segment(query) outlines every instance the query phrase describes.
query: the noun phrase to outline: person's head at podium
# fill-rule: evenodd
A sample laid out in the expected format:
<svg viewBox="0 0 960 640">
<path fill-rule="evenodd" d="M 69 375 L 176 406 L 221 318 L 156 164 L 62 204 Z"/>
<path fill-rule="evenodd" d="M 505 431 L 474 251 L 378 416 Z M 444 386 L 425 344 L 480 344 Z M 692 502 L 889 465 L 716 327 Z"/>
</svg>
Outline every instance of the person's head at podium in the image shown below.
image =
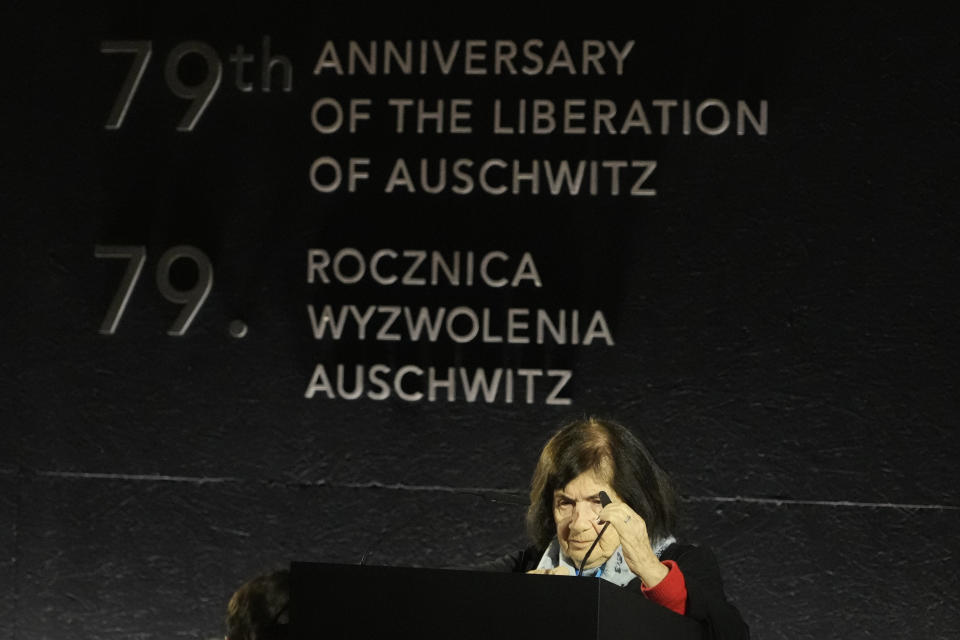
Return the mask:
<svg viewBox="0 0 960 640">
<path fill-rule="evenodd" d="M 640 593 L 652 602 L 699 622 L 703 638 L 746 639 L 750 633 L 738 610 L 727 601 L 718 563 L 708 548 L 680 542 L 674 537 L 677 498 L 670 480 L 640 440 L 629 429 L 610 421 L 588 418 L 565 425 L 547 441 L 532 477 L 527 527 L 535 546 L 490 564 L 491 569 L 543 574 L 591 576 Z"/>
<path fill-rule="evenodd" d="M 228 604 L 226 622 L 227 632 L 224 640 L 285 640 L 288 636 L 288 611 L 290 596 L 288 570 L 277 570 L 253 578 L 240 587 L 232 596 Z"/>
<path fill-rule="evenodd" d="M 604 570 L 606 564 L 617 554 L 628 567 L 611 567 L 615 570 L 627 568 L 646 582 L 657 583 L 665 571 L 657 556 L 657 549 L 669 543 L 676 518 L 676 497 L 668 476 L 656 463 L 644 444 L 626 428 L 613 422 L 590 418 L 568 424 L 551 437 L 544 447 L 533 475 L 527 521 L 528 530 L 536 545 L 556 557 L 555 566 L 537 568 L 542 573 L 593 573 Z"/>
</svg>

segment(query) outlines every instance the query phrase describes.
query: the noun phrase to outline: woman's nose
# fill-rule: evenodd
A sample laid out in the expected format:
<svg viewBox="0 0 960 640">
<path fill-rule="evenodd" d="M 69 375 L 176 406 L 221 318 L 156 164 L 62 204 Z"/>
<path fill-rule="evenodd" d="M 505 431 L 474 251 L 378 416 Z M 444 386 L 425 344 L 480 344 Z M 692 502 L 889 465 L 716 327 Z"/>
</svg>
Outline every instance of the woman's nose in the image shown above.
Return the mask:
<svg viewBox="0 0 960 640">
<path fill-rule="evenodd" d="M 574 513 L 573 524 L 579 531 L 587 528 L 592 528 L 594 523 L 596 522 L 596 515 L 590 503 L 585 502 L 576 504 Z"/>
</svg>

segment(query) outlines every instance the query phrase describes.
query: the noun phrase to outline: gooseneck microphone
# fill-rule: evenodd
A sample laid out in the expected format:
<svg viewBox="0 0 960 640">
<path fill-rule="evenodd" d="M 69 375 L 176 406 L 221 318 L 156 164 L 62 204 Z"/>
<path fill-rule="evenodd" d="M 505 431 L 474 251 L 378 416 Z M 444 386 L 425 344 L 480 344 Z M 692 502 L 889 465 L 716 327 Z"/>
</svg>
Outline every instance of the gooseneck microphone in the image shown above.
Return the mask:
<svg viewBox="0 0 960 640">
<path fill-rule="evenodd" d="M 576 574 L 578 576 L 583 575 L 583 569 L 591 553 L 597 545 L 610 523 L 608 522 L 603 526 L 596 539 L 589 548 L 582 560 Z M 602 506 L 604 507 L 611 503 L 611 500 L 605 491 L 600 491 L 598 495 Z"/>
</svg>

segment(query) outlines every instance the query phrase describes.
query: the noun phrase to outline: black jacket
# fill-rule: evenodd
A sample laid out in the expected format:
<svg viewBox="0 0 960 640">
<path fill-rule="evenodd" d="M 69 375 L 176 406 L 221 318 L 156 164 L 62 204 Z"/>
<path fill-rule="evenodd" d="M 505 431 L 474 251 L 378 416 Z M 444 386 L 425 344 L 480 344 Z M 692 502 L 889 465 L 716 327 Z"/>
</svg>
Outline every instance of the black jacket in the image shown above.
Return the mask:
<svg viewBox="0 0 960 640">
<path fill-rule="evenodd" d="M 719 567 L 713 554 L 707 548 L 673 543 L 662 552 L 660 560 L 674 560 L 684 575 L 687 592 L 686 616 L 701 622 L 704 640 L 740 640 L 749 638 L 749 630 L 737 609 L 726 600 Z M 485 570 L 509 572 L 525 572 L 536 568 L 544 551 L 531 547 L 517 553 L 508 555 L 479 567 Z M 641 592 L 641 581 L 634 578 L 625 588 Z"/>
</svg>

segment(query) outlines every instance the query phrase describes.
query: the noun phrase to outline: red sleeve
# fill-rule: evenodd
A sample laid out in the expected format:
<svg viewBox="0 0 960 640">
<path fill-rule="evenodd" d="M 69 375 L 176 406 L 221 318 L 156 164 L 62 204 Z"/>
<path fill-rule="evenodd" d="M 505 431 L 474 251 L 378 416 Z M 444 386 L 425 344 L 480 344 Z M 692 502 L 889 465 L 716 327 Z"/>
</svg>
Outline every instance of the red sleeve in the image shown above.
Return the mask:
<svg viewBox="0 0 960 640">
<path fill-rule="evenodd" d="M 661 563 L 668 567 L 668 575 L 654 587 L 649 588 L 642 584 L 641 590 L 648 599 L 681 615 L 685 614 L 687 599 L 687 591 L 684 577 L 678 565 L 673 560 L 665 560 Z"/>
</svg>

